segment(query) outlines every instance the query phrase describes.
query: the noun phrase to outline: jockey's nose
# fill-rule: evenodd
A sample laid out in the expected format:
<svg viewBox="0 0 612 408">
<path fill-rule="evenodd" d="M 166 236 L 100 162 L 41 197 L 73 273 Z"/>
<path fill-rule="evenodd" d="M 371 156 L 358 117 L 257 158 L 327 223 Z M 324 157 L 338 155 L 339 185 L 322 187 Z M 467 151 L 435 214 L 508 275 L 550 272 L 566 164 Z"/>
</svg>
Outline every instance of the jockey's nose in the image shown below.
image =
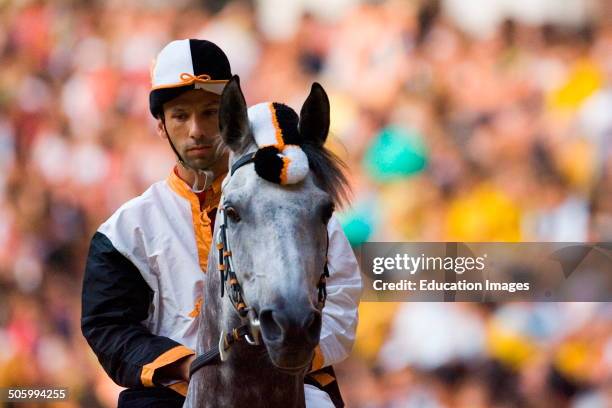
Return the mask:
<svg viewBox="0 0 612 408">
<path fill-rule="evenodd" d="M 320 311 L 309 306 L 304 308 L 293 306 L 294 307 L 276 308 L 265 308 L 260 311 L 259 318 L 261 326 L 261 331 L 264 341 L 268 344 L 287 346 L 293 345 L 315 347 L 319 341 L 322 320 Z"/>
</svg>

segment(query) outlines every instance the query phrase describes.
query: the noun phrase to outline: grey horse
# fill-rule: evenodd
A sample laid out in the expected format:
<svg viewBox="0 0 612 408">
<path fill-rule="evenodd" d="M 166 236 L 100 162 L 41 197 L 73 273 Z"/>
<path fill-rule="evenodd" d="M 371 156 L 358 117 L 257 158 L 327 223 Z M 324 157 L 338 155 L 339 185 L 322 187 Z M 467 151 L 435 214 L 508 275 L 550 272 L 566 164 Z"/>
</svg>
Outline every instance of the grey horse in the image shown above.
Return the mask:
<svg viewBox="0 0 612 408">
<path fill-rule="evenodd" d="M 225 361 L 203 367 L 194 373 L 190 381 L 185 407 L 250 407 L 305 407 L 303 382 L 319 340 L 322 319 L 318 287 L 326 262 L 327 230 L 326 225 L 336 205 L 346 199 L 348 190 L 342 163 L 323 146 L 329 130 L 329 101 L 322 87 L 315 83 L 301 110 L 298 129 L 300 146 L 307 156 L 310 170 L 305 179 L 297 184 L 281 185 L 265 180 L 257 174 L 252 163 L 241 167 L 224 183 L 221 207 L 225 213 L 227 239 L 231 242 L 232 262 L 246 305 L 259 320 L 261 339 L 260 345 L 251 345 L 244 341 L 236 342 L 229 350 Z M 210 250 L 205 282 L 205 306 L 200 322 L 196 352 L 200 355 L 218 346 L 221 333 L 229 333 L 249 320 L 241 317 L 228 295 L 220 296 L 222 283 L 218 268 L 220 262 L 218 250 Z M 222 141 L 230 151 L 230 168 L 243 156 L 258 149 L 250 127 L 247 108 L 238 78 L 234 77 L 226 86 L 221 98 L 219 116 Z M 218 237 L 222 214 L 218 212 L 213 237 Z"/>
</svg>

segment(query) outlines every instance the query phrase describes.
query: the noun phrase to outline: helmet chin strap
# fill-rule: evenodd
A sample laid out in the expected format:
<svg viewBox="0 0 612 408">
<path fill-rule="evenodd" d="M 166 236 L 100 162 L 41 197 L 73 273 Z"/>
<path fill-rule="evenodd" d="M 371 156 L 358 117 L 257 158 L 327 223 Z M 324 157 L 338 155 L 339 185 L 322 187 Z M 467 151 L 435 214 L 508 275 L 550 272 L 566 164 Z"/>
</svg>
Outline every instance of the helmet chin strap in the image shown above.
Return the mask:
<svg viewBox="0 0 612 408">
<path fill-rule="evenodd" d="M 165 119 L 162 113 L 161 121 L 169 143 L 172 149 L 177 157 L 179 164 L 184 167 L 184 168 L 193 172 L 195 177 L 193 185 L 190 187 L 193 193 L 200 193 L 206 190 L 212 182 L 214 174 L 211 170 L 206 170 L 196 169 L 186 163 L 181 156 L 175 147 L 170 137 L 165 124 Z M 198 189 L 199 184 L 199 176 L 204 176 L 204 182 L 201 189 Z"/>
<path fill-rule="evenodd" d="M 209 187 L 214 175 L 212 171 L 206 170 L 194 169 L 188 166 L 184 162 L 180 162 L 185 168 L 194 172 L 195 177 L 193 185 L 191 186 L 191 190 L 195 193 L 200 193 L 204 191 Z M 199 176 L 204 176 L 204 182 L 201 189 L 198 189 L 199 181 Z"/>
</svg>

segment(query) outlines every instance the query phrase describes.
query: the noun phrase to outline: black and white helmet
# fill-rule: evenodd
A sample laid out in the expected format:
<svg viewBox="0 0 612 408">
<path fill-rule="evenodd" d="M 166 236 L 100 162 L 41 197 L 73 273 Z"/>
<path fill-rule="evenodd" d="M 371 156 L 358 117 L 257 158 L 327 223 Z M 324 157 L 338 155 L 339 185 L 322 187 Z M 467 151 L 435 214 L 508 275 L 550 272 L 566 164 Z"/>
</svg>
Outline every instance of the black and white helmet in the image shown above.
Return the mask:
<svg viewBox="0 0 612 408">
<path fill-rule="evenodd" d="M 153 64 L 151 71 L 151 89 L 149 98 L 151 114 L 158 119 L 163 112 L 163 104 L 177 97 L 185 91 L 193 89 L 201 89 L 218 94 L 221 94 L 225 85 L 232 76 L 230 64 L 226 54 L 215 44 L 207 40 L 189 39 L 171 41 L 161 50 Z"/>
</svg>

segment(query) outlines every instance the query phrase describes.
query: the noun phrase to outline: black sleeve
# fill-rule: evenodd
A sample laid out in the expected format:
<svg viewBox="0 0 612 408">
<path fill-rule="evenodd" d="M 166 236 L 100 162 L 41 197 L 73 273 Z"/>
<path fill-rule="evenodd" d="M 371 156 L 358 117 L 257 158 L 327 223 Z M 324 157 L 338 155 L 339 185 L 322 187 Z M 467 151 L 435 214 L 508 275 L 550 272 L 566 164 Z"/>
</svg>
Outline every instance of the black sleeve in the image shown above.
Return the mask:
<svg viewBox="0 0 612 408">
<path fill-rule="evenodd" d="M 137 269 L 129 260 L 116 250 L 110 240 L 102 233 L 96 232 L 92 239 L 85 270 L 82 293 L 82 309 L 81 326 L 82 332 L 106 372 L 118 385 L 126 387 L 153 386 L 152 379 L 158 357 L 172 349 L 171 356 L 184 355 L 189 350 L 167 337 L 153 335 L 140 322 L 146 319 L 153 296 L 153 292 Z M 174 359 L 166 354 L 161 365 L 169 364 Z"/>
</svg>

